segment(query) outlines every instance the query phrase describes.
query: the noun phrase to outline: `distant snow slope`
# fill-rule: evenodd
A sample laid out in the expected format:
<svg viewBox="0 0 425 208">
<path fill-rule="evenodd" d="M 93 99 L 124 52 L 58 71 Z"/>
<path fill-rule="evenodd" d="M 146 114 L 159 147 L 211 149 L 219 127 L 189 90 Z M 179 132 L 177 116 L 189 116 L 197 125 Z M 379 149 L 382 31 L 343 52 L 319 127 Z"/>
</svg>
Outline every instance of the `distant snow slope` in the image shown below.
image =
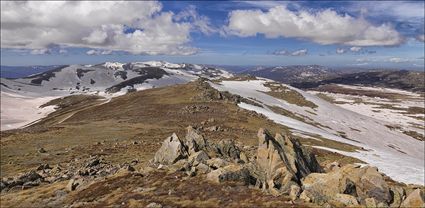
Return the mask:
<svg viewBox="0 0 425 208">
<path fill-rule="evenodd" d="M 21 127 L 24 125 L 40 118 L 53 110 L 51 109 L 40 109 L 39 106 L 52 99 L 73 94 L 95 94 L 107 97 L 112 97 L 122 95 L 126 93 L 130 90 L 140 90 L 189 82 L 200 77 L 205 77 L 210 79 L 214 79 L 224 77 L 230 77 L 233 75 L 221 69 L 202 65 L 188 64 L 176 64 L 160 61 L 150 61 L 148 62 L 134 62 L 130 63 L 108 62 L 96 65 L 73 65 L 60 67 L 41 73 L 22 78 L 14 79 L 9 79 L 1 78 L 1 96 L 2 100 L 1 111 L 1 130 Z"/>
<path fill-rule="evenodd" d="M 306 92 L 284 85 L 289 88 L 298 92 L 308 100 L 319 106 L 316 108 L 304 107 L 292 104 L 264 93 L 271 90 L 263 85 L 272 80 L 260 79 L 259 80 L 237 81 L 223 81 L 218 84 L 210 83 L 213 87 L 221 91 L 227 91 L 261 103 L 264 107 L 260 107 L 245 103 L 240 103 L 239 106 L 245 109 L 255 111 L 264 115 L 274 121 L 289 127 L 298 134 L 303 134 L 308 136 L 315 135 L 319 135 L 325 138 L 364 148 L 366 150 L 359 150 L 356 152 L 346 152 L 337 150 L 333 150 L 345 155 L 355 157 L 377 167 L 383 172 L 394 179 L 405 183 L 424 184 L 424 142 L 419 141 L 399 132 L 391 130 L 385 126 L 387 123 L 384 121 L 365 116 L 332 104 Z M 315 126 L 274 112 L 265 105 L 272 106 L 276 106 L 305 117 L 326 127 Z M 346 136 L 341 136 L 342 132 Z"/>
</svg>

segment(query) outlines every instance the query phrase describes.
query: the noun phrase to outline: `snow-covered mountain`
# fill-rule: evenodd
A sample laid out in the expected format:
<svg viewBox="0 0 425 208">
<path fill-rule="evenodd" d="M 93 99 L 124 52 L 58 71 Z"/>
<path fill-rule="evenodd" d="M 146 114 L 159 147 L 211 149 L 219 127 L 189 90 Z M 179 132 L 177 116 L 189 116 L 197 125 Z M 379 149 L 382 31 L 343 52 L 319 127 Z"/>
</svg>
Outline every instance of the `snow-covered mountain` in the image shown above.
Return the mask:
<svg viewBox="0 0 425 208">
<path fill-rule="evenodd" d="M 108 62 L 96 65 L 73 65 L 60 67 L 41 73 L 22 78 L 14 79 L 1 78 L 1 91 L 4 92 L 21 94 L 26 95 L 40 95 L 57 96 L 79 93 L 93 93 L 110 95 L 115 94 L 122 94 L 130 90 L 144 89 L 188 82 L 199 77 L 204 77 L 212 79 L 232 76 L 231 74 L 221 69 L 201 65 L 189 64 L 176 64 L 160 61 L 150 61 L 148 62 L 136 62 L 128 63 Z"/>
<path fill-rule="evenodd" d="M 51 100 L 73 94 L 80 94 L 99 95 L 109 99 L 116 96 L 122 95 L 130 91 L 147 89 L 172 85 L 186 83 L 201 77 L 213 79 L 234 76 L 230 73 L 218 68 L 201 65 L 191 64 L 176 64 L 160 61 L 151 61 L 147 62 L 138 62 L 126 63 L 110 62 L 94 65 L 77 65 L 63 66 L 22 78 L 12 79 L 1 78 L 1 130 L 5 130 L 22 127 L 43 117 L 56 110 L 52 107 L 40 108 L 41 105 Z"/>
</svg>

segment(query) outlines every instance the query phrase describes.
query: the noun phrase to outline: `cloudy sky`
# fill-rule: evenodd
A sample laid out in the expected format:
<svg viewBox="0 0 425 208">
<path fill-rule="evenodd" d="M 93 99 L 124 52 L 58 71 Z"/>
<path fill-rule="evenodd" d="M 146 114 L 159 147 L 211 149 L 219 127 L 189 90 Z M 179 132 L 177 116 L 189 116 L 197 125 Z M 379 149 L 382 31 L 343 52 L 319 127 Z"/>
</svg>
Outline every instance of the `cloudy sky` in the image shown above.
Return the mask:
<svg viewBox="0 0 425 208">
<path fill-rule="evenodd" d="M 424 69 L 424 2 L 419 1 L 413 2 L 390 1 L 386 2 L 357 1 L 349 2 L 311 2 L 257 1 L 175 2 L 171 1 L 117 2 L 113 1 L 101 2 L 90 1 L 86 2 L 55 2 L 35 1 L 25 2 L 1 1 L 1 65 L 43 65 L 80 63 L 84 64 L 117 61 L 125 62 L 151 60 L 229 65 L 274 65 L 315 64 L 344 67 L 383 67 Z"/>
</svg>

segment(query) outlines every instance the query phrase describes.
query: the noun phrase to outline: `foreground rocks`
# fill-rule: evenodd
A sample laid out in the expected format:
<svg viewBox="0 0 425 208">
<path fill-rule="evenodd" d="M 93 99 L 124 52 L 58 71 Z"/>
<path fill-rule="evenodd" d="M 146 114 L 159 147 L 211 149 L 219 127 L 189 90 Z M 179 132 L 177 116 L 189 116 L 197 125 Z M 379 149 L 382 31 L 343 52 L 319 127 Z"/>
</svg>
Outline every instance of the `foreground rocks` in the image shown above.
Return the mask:
<svg viewBox="0 0 425 208">
<path fill-rule="evenodd" d="M 2 178 L 0 182 L 0 189 L 2 192 L 17 189 L 24 189 L 45 184 L 49 184 L 62 181 L 70 180 L 67 187 L 67 190 L 72 191 L 76 190 L 84 184 L 89 184 L 95 179 L 105 177 L 116 173 L 121 170 L 128 171 L 133 171 L 135 170 L 130 164 L 114 165 L 102 160 L 103 159 L 97 156 L 93 156 L 81 161 L 74 161 L 66 165 L 56 165 L 51 167 L 47 164 L 43 164 L 35 169 L 11 178 Z"/>
<path fill-rule="evenodd" d="M 257 188 L 275 196 L 286 195 L 292 201 L 300 200 L 322 206 L 341 207 L 356 207 L 360 206 L 367 207 L 424 207 L 424 199 L 423 190 L 416 189 L 407 196 L 402 186 L 388 185 L 383 175 L 374 167 L 349 164 L 342 167 L 337 163 L 332 163 L 332 167 L 326 167 L 327 173 L 321 168 L 314 155 L 301 145 L 299 141 L 286 134 L 277 134 L 273 137 L 267 130 L 261 128 L 258 132 L 258 147 L 255 155 L 250 157 L 232 140 L 222 140 L 216 143 L 211 143 L 201 135 L 199 131 L 192 127 L 188 127 L 186 136 L 181 140 L 174 134 L 165 140 L 155 156 L 153 165 L 162 168 L 166 168 L 169 172 L 182 171 L 189 177 L 201 174 L 211 183 L 236 183 Z"/>
</svg>

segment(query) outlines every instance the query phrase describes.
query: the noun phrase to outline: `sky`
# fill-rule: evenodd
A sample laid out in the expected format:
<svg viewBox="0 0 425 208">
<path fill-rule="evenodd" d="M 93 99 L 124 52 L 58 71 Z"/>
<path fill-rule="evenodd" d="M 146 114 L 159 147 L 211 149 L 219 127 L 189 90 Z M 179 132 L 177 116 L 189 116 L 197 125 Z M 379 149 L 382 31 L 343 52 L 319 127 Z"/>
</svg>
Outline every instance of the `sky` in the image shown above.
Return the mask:
<svg viewBox="0 0 425 208">
<path fill-rule="evenodd" d="M 37 1 L 20 2 L 12 1 L 1 1 L 1 65 L 23 66 L 29 65 L 92 64 L 110 61 L 127 62 L 136 61 L 161 60 L 178 63 L 191 63 L 225 65 L 286 65 L 315 64 L 333 67 L 354 67 L 377 68 L 424 69 L 424 1 L 418 1 L 238 1 L 109 1 L 103 2 L 93 1 L 57 2 Z"/>
</svg>

